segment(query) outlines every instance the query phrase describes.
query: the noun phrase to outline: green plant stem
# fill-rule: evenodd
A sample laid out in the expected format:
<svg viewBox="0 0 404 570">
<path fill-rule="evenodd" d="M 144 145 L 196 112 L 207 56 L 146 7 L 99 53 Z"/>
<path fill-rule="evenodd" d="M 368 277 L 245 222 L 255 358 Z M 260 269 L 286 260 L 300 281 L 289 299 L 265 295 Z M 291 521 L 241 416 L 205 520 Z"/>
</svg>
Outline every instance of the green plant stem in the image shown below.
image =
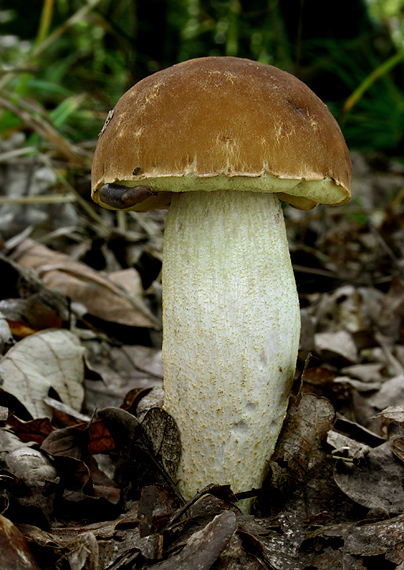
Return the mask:
<svg viewBox="0 0 404 570">
<path fill-rule="evenodd" d="M 34 42 L 38 45 L 42 44 L 45 39 L 48 35 L 52 19 L 54 7 L 54 0 L 44 0 L 41 16 L 40 23 L 37 35 L 36 42 Z"/>
<path fill-rule="evenodd" d="M 401 61 L 404 57 L 404 51 L 403 49 L 384 62 L 368 75 L 346 101 L 342 110 L 342 114 L 349 112 L 357 104 L 364 94 L 373 84 Z"/>
</svg>

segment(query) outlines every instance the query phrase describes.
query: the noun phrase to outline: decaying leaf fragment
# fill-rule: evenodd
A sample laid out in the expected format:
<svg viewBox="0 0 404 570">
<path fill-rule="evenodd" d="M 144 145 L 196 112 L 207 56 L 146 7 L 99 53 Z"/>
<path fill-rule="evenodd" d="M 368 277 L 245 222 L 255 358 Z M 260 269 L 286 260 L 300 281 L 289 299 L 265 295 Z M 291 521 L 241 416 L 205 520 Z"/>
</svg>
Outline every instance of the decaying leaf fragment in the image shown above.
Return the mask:
<svg viewBox="0 0 404 570">
<path fill-rule="evenodd" d="M 181 451 L 179 436 L 179 432 L 174 420 L 167 412 L 160 408 L 152 408 L 146 412 L 141 424 L 143 432 L 147 437 L 148 442 L 151 446 L 154 454 L 161 460 L 162 464 L 169 475 L 174 480 Z"/>
<path fill-rule="evenodd" d="M 348 437 L 330 432 L 328 442 L 335 447 L 337 452 L 335 455 L 341 457 L 335 464 L 334 473 L 334 478 L 339 488 L 351 499 L 360 505 L 369 509 L 378 509 L 390 514 L 397 514 L 404 511 L 404 468 L 394 457 L 394 440 L 388 441 L 374 448 L 352 440 Z"/>
<path fill-rule="evenodd" d="M 53 291 L 57 291 L 82 304 L 87 308 L 88 313 L 102 319 L 130 326 L 155 328 L 159 329 L 161 325 L 142 300 L 143 291 L 140 277 L 134 268 L 117 272 L 109 276 L 71 258 L 65 254 L 53 251 L 45 246 L 26 239 L 17 249 L 17 261 L 24 267 L 30 267 L 36 270 L 46 286 Z"/>
<path fill-rule="evenodd" d="M 209 570 L 212 565 L 224 550 L 232 537 L 236 529 L 236 516 L 234 512 L 230 511 L 225 511 L 218 515 L 201 530 L 193 534 L 182 551 L 178 554 L 170 557 L 165 562 L 149 567 L 154 570 L 188 570 L 191 568 L 198 568 L 198 570 Z"/>
<path fill-rule="evenodd" d="M 301 568 L 315 568 L 319 570 L 332 570 L 337 569 L 362 570 L 366 568 L 401 570 L 404 566 L 404 514 L 391 519 L 372 522 L 362 521 L 355 524 L 351 522 L 323 526 L 308 535 L 304 545 L 307 563 Z M 312 564 L 307 564 L 310 559 Z"/>
<path fill-rule="evenodd" d="M 174 492 L 178 493 L 172 480 L 175 475 L 180 451 L 180 444 L 178 430 L 174 421 L 163 409 L 153 408 L 147 411 L 141 422 L 134 415 L 120 408 L 106 408 L 99 411 L 98 415 L 111 434 L 115 442 L 116 450 L 118 454 L 116 480 L 125 488 L 124 495 L 129 497 L 144 486 L 153 482 L 162 480 L 170 486 Z"/>
<path fill-rule="evenodd" d="M 387 419 L 393 420 L 399 423 L 404 423 L 404 402 L 401 402 L 396 405 L 392 406 L 390 406 L 382 410 L 378 415 L 382 416 Z"/>
<path fill-rule="evenodd" d="M 0 542 L 1 564 L 2 568 L 9 570 L 40 570 L 40 568 L 33 556 L 26 540 L 23 535 L 11 521 L 0 515 Z"/>
<path fill-rule="evenodd" d="M 268 489 L 269 497 L 268 502 L 271 514 L 277 514 L 281 512 L 291 512 L 301 520 L 331 508 L 330 500 L 335 494 L 335 484 L 332 480 L 332 466 L 327 458 L 327 451 L 324 445 L 327 433 L 332 428 L 335 416 L 333 405 L 325 398 L 319 398 L 312 394 L 303 394 L 299 402 L 290 407 L 285 423 L 270 463 L 272 474 Z M 265 513 L 266 506 L 263 502 L 262 507 Z"/>
<path fill-rule="evenodd" d="M 324 453 L 320 445 L 325 438 L 328 431 L 332 427 L 335 417 L 335 412 L 330 402 L 324 398 L 319 398 L 312 394 L 303 394 L 298 407 L 292 407 L 283 428 L 272 460 L 286 462 L 296 478 L 303 480 L 308 472 L 321 460 Z"/>
<path fill-rule="evenodd" d="M 63 402 L 75 409 L 80 411 L 84 395 L 83 383 L 84 377 L 84 366 L 83 357 L 84 349 L 75 335 L 68 331 L 55 329 L 38 332 L 22 340 L 9 350 L 0 361 L 0 374 L 3 389 L 12 394 L 21 401 L 34 418 L 51 416 L 50 408 L 44 403 L 44 399 L 48 394 L 50 387 L 55 390 Z"/>
</svg>

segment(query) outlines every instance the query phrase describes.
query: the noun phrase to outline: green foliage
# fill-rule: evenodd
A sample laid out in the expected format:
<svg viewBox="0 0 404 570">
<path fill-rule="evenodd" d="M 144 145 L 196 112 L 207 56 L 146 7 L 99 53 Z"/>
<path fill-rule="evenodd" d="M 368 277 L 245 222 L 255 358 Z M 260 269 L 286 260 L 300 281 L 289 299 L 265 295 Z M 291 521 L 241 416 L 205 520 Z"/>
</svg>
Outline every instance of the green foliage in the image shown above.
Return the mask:
<svg viewBox="0 0 404 570">
<path fill-rule="evenodd" d="M 404 138 L 404 93 L 395 78 L 392 68 L 397 65 L 402 73 L 402 60 L 404 56 L 404 52 L 398 52 L 381 63 L 374 53 L 351 46 L 355 49 L 354 53 L 339 51 L 329 66 L 329 71 L 339 77 L 351 95 L 344 101 L 334 102 L 330 106 L 340 123 L 351 149 L 355 148 L 367 151 L 375 150 L 395 154 L 399 154 Z"/>
<path fill-rule="evenodd" d="M 371 16 L 365 26 L 359 21 L 364 13 L 361 0 L 355 2 L 362 10 L 350 14 L 358 20 L 357 35 L 348 37 L 332 35 L 344 32 L 339 25 L 332 28 L 332 21 L 316 27 L 306 11 L 313 3 L 306 0 L 146 0 L 31 0 L 28 10 L 26 0 L 3 0 L 0 9 L 0 87 L 17 102 L 20 98 L 40 105 L 49 120 L 70 142 L 96 138 L 107 112 L 128 88 L 146 75 L 185 59 L 209 55 L 234 55 L 272 64 L 296 73 L 324 99 L 341 122 L 349 146 L 369 150 L 375 149 L 393 153 L 399 153 L 404 140 L 404 103 L 403 86 L 404 68 L 401 60 L 388 65 L 400 50 L 392 30 L 403 6 L 404 0 L 374 0 L 371 5 Z M 33 128 L 10 110 L 0 110 L 0 134 L 5 137 L 18 128 L 31 136 Z M 304 34 L 314 29 L 318 36 Z"/>
</svg>

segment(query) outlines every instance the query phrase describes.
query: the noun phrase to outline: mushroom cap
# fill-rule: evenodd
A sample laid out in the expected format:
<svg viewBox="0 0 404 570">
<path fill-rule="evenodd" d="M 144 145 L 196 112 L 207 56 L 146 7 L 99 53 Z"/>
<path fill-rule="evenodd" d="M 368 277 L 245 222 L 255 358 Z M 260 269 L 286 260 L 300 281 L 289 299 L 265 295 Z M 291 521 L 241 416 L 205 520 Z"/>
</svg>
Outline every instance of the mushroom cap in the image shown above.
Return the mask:
<svg viewBox="0 0 404 570">
<path fill-rule="evenodd" d="M 92 197 L 98 204 L 114 209 L 113 201 L 103 203 L 99 190 L 106 185 L 121 185 L 130 189 L 127 205 L 138 211 L 168 207 L 171 193 L 198 190 L 237 190 L 277 193 L 281 199 L 301 209 L 311 209 L 318 203 L 338 205 L 349 200 L 352 177 L 351 161 L 345 141 L 338 124 L 324 103 L 303 83 L 291 74 L 269 65 L 234 57 L 204 57 L 183 62 L 146 77 L 126 92 L 109 114 L 99 137 L 92 168 Z"/>
</svg>

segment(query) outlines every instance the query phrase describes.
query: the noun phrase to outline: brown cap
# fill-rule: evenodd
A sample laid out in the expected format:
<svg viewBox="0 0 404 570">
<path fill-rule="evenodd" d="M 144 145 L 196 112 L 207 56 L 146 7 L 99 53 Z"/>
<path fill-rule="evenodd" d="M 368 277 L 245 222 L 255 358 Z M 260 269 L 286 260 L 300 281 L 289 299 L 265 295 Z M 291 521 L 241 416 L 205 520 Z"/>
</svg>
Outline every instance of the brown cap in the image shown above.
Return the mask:
<svg viewBox="0 0 404 570">
<path fill-rule="evenodd" d="M 310 209 L 318 203 L 338 205 L 349 200 L 352 175 L 350 156 L 339 126 L 327 107 L 308 87 L 295 77 L 272 66 L 234 57 L 207 57 L 183 62 L 145 78 L 124 94 L 110 113 L 101 132 L 94 157 L 92 171 L 92 197 L 97 202 L 112 209 L 129 207 L 141 211 L 169 206 L 170 193 L 197 190 L 238 190 L 277 193 L 281 199 L 301 209 Z M 116 198 L 115 185 L 123 186 L 124 199 Z"/>
</svg>

